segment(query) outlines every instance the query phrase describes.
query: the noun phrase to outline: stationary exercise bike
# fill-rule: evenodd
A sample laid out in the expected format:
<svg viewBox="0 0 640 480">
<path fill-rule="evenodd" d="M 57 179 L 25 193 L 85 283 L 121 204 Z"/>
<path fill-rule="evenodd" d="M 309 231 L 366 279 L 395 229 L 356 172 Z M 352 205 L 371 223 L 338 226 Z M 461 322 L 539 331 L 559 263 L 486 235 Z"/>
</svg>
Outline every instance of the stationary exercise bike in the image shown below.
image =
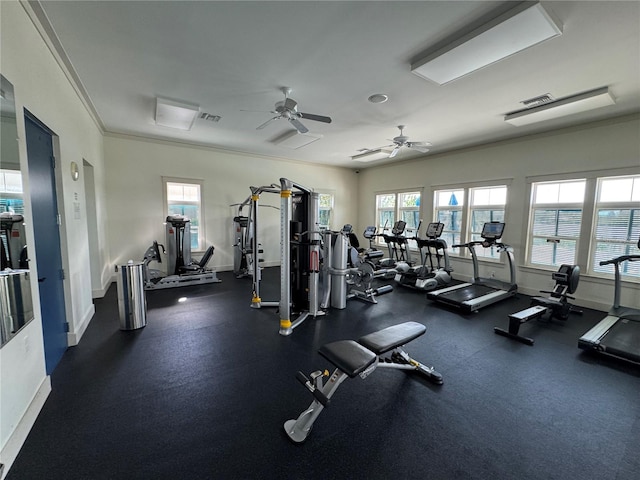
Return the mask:
<svg viewBox="0 0 640 480">
<path fill-rule="evenodd" d="M 576 299 L 571 295 L 575 292 L 579 282 L 580 270 L 579 266 L 562 264 L 558 271 L 552 274 L 552 279 L 556 282 L 552 291 L 541 291 L 541 293 L 548 293 L 548 297 L 537 296 L 532 298 L 530 307 L 521 311 L 509 315 L 509 326 L 507 330 L 494 326 L 494 333 L 531 345 L 535 344 L 533 339 L 519 335 L 519 329 L 522 324 L 541 317 L 547 314 L 549 320 L 553 318 L 566 321 L 571 313 L 582 314 L 583 312 L 570 303 L 567 299 Z"/>
</svg>

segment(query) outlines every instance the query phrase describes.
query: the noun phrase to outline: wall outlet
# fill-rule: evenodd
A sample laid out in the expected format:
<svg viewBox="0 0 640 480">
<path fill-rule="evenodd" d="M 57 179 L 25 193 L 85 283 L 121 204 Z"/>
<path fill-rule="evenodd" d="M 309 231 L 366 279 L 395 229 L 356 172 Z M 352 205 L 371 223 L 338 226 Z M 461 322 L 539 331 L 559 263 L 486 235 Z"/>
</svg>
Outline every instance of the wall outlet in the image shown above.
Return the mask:
<svg viewBox="0 0 640 480">
<path fill-rule="evenodd" d="M 495 278 L 495 271 L 491 271 L 490 274 L 490 278 Z"/>
<path fill-rule="evenodd" d="M 31 348 L 29 338 L 28 336 L 25 336 L 23 340 L 24 347 L 25 353 L 29 354 Z"/>
</svg>

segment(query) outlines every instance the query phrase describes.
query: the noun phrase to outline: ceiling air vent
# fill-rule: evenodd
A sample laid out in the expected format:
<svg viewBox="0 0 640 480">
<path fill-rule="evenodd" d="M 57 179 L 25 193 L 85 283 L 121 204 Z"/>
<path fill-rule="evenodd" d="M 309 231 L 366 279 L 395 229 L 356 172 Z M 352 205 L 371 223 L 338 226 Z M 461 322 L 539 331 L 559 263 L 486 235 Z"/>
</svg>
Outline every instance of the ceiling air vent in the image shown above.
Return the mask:
<svg viewBox="0 0 640 480">
<path fill-rule="evenodd" d="M 530 108 L 535 107 L 549 103 L 555 100 L 551 94 L 548 93 L 543 95 L 526 100 L 521 102 L 525 107 Z"/>
<path fill-rule="evenodd" d="M 208 121 L 214 122 L 216 123 L 220 121 L 221 117 L 222 116 L 214 115 L 204 112 L 202 112 L 199 118 Z"/>
</svg>

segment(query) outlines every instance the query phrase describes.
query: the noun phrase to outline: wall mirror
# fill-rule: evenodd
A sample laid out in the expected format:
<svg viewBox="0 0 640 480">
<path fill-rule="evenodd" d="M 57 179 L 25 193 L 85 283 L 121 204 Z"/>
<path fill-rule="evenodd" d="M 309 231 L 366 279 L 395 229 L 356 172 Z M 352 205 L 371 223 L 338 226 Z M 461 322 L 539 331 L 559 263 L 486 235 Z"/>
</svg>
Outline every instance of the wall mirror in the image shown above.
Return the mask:
<svg viewBox="0 0 640 480">
<path fill-rule="evenodd" d="M 0 75 L 0 347 L 9 340 L 34 317 L 30 284 L 26 239 L 24 225 L 24 211 L 22 181 L 19 156 L 16 112 L 13 86 L 4 76 Z"/>
</svg>

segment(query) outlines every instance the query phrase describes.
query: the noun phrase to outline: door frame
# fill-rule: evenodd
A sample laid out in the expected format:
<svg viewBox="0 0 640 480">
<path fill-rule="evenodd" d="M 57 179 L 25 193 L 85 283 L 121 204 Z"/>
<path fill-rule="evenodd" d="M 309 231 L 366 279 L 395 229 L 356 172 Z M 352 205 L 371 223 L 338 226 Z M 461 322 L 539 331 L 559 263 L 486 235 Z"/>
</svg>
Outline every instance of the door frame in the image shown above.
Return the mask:
<svg viewBox="0 0 640 480">
<path fill-rule="evenodd" d="M 65 310 L 65 320 L 69 325 L 69 332 L 67 332 L 67 347 L 75 346 L 71 333 L 73 329 L 72 314 L 73 303 L 71 299 L 70 282 L 70 272 L 66 226 L 67 221 L 64 200 L 63 173 L 60 144 L 60 139 L 56 133 L 35 115 L 25 107 L 23 110 L 23 124 L 28 119 L 34 122 L 51 135 L 52 141 L 52 149 L 55 160 L 53 173 L 56 192 L 56 202 L 58 213 L 61 219 L 61 224 L 58 230 L 60 242 L 60 252 L 62 264 L 65 274 L 65 278 L 63 281 L 63 299 Z M 33 223 L 33 217 L 31 199 L 31 185 L 28 181 L 28 191 L 24 192 L 25 198 L 29 203 L 29 221 Z M 33 253 L 29 253 L 30 260 L 29 267 L 37 269 L 37 261 L 34 247 Z M 28 156 L 26 134 L 24 138 L 25 150 L 25 162 L 27 175 L 28 177 Z M 32 227 L 32 233 L 36 243 L 35 232 Z M 38 298 L 38 308 L 40 308 L 40 302 Z M 38 296 L 40 295 L 38 286 Z M 41 322 L 44 320 L 40 318 Z"/>
</svg>

